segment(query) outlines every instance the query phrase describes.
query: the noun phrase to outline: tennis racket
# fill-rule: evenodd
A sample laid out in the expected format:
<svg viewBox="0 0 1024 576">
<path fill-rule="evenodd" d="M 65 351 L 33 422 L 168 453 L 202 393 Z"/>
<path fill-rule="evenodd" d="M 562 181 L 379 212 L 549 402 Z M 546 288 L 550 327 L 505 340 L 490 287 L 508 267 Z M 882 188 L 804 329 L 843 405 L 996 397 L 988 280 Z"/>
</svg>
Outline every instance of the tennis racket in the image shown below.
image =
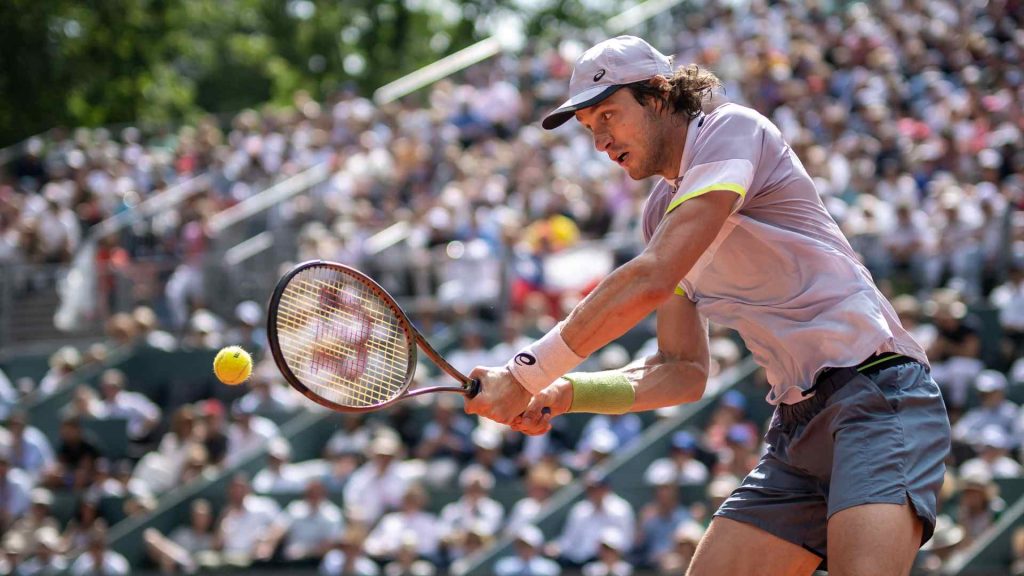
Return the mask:
<svg viewBox="0 0 1024 576">
<path fill-rule="evenodd" d="M 317 260 L 301 263 L 284 275 L 277 285 L 270 301 L 267 326 L 269 346 L 277 366 L 290 385 L 314 402 L 339 412 L 366 412 L 381 409 L 405 398 L 435 392 L 459 392 L 472 399 L 479 391 L 481 383 L 460 373 L 426 342 L 391 295 L 368 276 L 345 265 Z M 439 367 L 459 382 L 461 386 L 438 386 L 409 390 L 416 366 L 417 346 Z"/>
</svg>

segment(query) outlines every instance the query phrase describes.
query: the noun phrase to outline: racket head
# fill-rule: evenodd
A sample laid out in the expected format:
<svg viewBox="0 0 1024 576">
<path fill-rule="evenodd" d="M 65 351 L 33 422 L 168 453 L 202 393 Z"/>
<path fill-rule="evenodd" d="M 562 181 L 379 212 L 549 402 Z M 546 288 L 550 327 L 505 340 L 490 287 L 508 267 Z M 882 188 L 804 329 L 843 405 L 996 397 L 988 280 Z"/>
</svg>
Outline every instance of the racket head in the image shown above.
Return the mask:
<svg viewBox="0 0 1024 576">
<path fill-rule="evenodd" d="M 299 264 L 281 278 L 271 298 L 268 310 L 268 343 L 276 364 L 290 385 L 311 400 L 332 410 L 353 413 L 375 411 L 388 406 L 401 398 L 411 385 L 417 357 L 417 336 L 408 318 L 391 296 L 378 284 L 363 273 L 341 264 L 316 260 Z"/>
</svg>

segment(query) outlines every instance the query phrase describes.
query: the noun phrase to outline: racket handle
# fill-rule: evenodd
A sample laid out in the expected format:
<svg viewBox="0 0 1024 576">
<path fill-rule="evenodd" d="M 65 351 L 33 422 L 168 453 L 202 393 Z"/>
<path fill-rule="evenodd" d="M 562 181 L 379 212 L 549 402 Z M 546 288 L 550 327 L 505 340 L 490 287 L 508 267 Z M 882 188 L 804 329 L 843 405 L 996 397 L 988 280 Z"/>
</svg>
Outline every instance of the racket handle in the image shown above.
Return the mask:
<svg viewBox="0 0 1024 576">
<path fill-rule="evenodd" d="M 467 384 L 465 388 L 465 395 L 467 399 L 471 399 L 475 397 L 480 391 L 481 385 L 479 379 L 473 378 Z"/>
</svg>

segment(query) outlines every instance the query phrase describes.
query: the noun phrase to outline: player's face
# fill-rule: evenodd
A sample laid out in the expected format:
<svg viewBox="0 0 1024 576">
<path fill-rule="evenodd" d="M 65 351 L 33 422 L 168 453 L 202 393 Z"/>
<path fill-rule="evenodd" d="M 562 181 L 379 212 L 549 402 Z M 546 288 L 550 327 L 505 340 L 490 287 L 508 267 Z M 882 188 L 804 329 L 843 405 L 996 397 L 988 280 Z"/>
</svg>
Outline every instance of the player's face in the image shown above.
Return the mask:
<svg viewBox="0 0 1024 576">
<path fill-rule="evenodd" d="M 576 119 L 592 133 L 596 149 L 607 154 L 611 160 L 627 171 L 631 178 L 638 180 L 658 174 L 671 178 L 677 176 L 679 158 L 671 158 L 673 147 L 669 145 L 672 125 L 652 102 L 643 107 L 628 89 L 620 89 L 599 104 L 576 112 Z"/>
</svg>

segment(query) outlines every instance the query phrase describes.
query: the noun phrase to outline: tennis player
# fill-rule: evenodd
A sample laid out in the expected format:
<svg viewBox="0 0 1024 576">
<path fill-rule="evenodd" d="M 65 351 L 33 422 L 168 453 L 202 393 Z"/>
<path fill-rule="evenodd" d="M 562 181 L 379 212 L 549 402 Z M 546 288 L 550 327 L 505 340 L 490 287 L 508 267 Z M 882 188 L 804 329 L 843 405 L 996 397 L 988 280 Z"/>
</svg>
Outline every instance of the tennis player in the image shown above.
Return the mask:
<svg viewBox="0 0 1024 576">
<path fill-rule="evenodd" d="M 752 109 L 720 100 L 717 77 L 695 65 L 674 68 L 670 59 L 639 38 L 622 36 L 599 43 L 578 58 L 570 82 L 570 99 L 542 120 L 549 130 L 573 117 L 593 135 L 595 146 L 636 180 L 661 175 L 645 205 L 644 220 L 645 251 L 606 277 L 558 326 L 499 368 L 476 368 L 471 375 L 481 379 L 483 393 L 466 403 L 466 409 L 533 435 L 548 431 L 551 417 L 567 412 L 624 413 L 695 401 L 703 395 L 708 371 L 708 320 L 736 329 L 772 385 L 766 401 L 776 406 L 763 459 L 717 512 L 692 561 L 690 575 L 809 575 L 825 561 L 833 576 L 908 575 L 919 546 L 932 535 L 950 436 L 948 418 L 922 348 L 909 336 L 821 202 L 811 178 L 772 122 Z M 640 365 L 606 373 L 570 373 L 583 359 L 625 333 L 652 312 L 656 312 L 659 351 Z"/>
</svg>

